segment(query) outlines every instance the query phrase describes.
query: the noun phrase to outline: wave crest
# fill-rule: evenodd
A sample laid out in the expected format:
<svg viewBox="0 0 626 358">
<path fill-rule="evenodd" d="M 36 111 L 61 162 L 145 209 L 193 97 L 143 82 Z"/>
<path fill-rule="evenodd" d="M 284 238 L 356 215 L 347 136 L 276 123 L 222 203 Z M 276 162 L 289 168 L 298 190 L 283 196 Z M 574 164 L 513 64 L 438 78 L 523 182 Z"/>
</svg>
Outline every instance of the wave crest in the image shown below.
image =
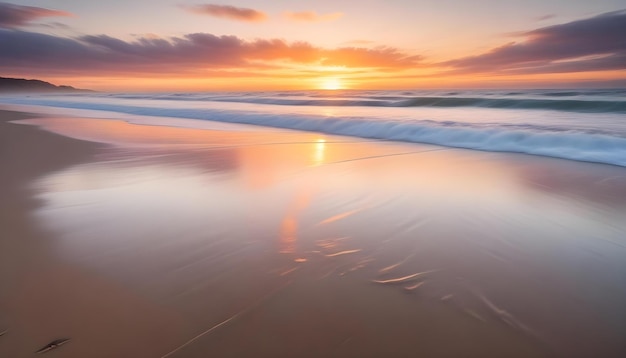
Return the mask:
<svg viewBox="0 0 626 358">
<path fill-rule="evenodd" d="M 593 129 L 587 130 L 570 130 L 566 127 L 523 123 L 473 123 L 411 119 L 407 120 L 372 117 L 341 116 L 337 117 L 329 117 L 307 114 L 291 114 L 256 111 L 226 110 L 198 107 L 184 108 L 157 107 L 159 102 L 143 101 L 133 101 L 123 102 L 118 97 L 108 102 L 88 102 L 77 98 L 22 98 L 11 100 L 15 103 L 108 111 L 139 115 L 195 119 L 256 125 L 385 140 L 432 144 L 453 147 L 504 152 L 514 152 L 617 165 L 626 167 L 626 137 L 622 134 L 601 129 L 600 124 Z M 435 99 L 429 98 L 408 99 L 403 105 L 429 105 L 455 106 L 465 105 L 478 99 L 457 98 Z M 486 103 L 504 106 L 519 102 L 499 99 L 481 99 Z M 165 119 L 154 124 L 177 126 L 175 121 Z M 545 107 L 545 102 L 540 100 L 529 102 L 525 100 L 527 105 L 531 102 Z M 594 108 L 585 103 L 581 108 Z M 171 100 L 172 95 L 168 95 L 166 99 Z M 140 96 L 132 95 L 134 100 Z M 189 96 L 180 96 L 189 100 Z"/>
</svg>

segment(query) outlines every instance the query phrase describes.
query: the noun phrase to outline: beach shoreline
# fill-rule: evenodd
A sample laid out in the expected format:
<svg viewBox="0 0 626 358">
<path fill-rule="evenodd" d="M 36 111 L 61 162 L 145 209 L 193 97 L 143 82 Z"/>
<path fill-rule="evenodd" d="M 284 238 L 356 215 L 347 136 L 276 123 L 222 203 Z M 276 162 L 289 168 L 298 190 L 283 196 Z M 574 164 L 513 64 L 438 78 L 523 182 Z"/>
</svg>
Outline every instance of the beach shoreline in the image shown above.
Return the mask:
<svg viewBox="0 0 626 358">
<path fill-rule="evenodd" d="M 2 211 L 0 309 L 0 355 L 14 357 L 29 356 L 54 339 L 72 339 L 57 351 L 65 357 L 199 357 L 211 355 L 246 357 L 334 356 L 341 357 L 425 355 L 429 356 L 546 357 L 622 356 L 626 349 L 620 338 L 625 331 L 622 280 L 625 226 L 620 219 L 626 210 L 626 168 L 515 154 L 482 152 L 425 145 L 374 141 L 304 132 L 208 130 L 140 125 L 118 120 L 75 118 L 55 114 L 45 117 L 2 111 L 0 129 L 2 148 Z"/>
<path fill-rule="evenodd" d="M 1 216 L 2 238 L 0 253 L 1 277 L 0 284 L 0 330 L 5 331 L 0 346 L 0 355 L 8 357 L 26 357 L 55 339 L 69 338 L 68 346 L 77 349 L 68 356 L 114 356 L 122 352 L 128 356 L 156 356 L 160 350 L 153 348 L 170 339 L 165 333 L 154 334 L 158 331 L 168 332 L 151 326 L 165 324 L 158 310 L 152 309 L 122 288 L 97 274 L 58 259 L 47 241 L 57 235 L 40 227 L 31 214 L 42 202 L 34 197 L 31 184 L 38 177 L 69 166 L 90 161 L 104 145 L 78 140 L 48 132 L 32 126 L 17 125 L 9 122 L 29 118 L 41 118 L 40 114 L 2 111 L 1 134 L 2 151 Z M 125 341 L 129 338 L 144 340 L 140 344 L 124 342 L 121 347 L 113 342 L 117 339 Z M 89 332 L 83 336 L 89 337 L 82 342 L 72 338 L 78 332 Z M 153 334 L 145 334 L 140 330 L 152 330 Z"/>
</svg>

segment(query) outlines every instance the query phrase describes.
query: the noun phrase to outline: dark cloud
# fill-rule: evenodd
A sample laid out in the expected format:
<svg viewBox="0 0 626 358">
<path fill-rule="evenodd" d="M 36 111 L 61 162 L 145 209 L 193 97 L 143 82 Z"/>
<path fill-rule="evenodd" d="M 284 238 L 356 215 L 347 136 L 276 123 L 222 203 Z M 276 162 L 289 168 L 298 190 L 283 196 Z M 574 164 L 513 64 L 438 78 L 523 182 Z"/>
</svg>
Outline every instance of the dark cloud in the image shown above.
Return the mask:
<svg viewBox="0 0 626 358">
<path fill-rule="evenodd" d="M 538 21 L 542 21 L 550 19 L 556 17 L 556 15 L 554 14 L 548 14 L 546 15 L 540 16 L 535 19 Z"/>
<path fill-rule="evenodd" d="M 267 15 L 260 11 L 252 9 L 236 7 L 227 5 L 207 4 L 202 4 L 198 5 L 181 5 L 182 8 L 192 13 L 240 21 L 253 22 L 260 22 L 267 19 Z"/>
<path fill-rule="evenodd" d="M 527 39 L 523 42 L 512 42 L 480 55 L 467 57 L 441 63 L 440 65 L 451 67 L 457 72 L 467 73 L 478 72 L 505 73 L 535 73 L 595 71 L 611 69 L 626 69 L 626 62 L 619 62 L 626 54 L 626 10 L 607 13 L 590 18 L 542 28 L 524 33 Z"/>
<path fill-rule="evenodd" d="M 27 71 L 41 71 L 70 74 L 96 72 L 110 74 L 134 73 L 138 74 L 161 73 L 179 74 L 192 73 L 203 73 L 208 71 L 234 69 L 243 70 L 276 68 L 276 62 L 298 64 L 313 64 L 333 66 L 343 66 L 347 68 L 374 68 L 386 70 L 402 69 L 418 65 L 421 58 L 417 56 L 411 56 L 392 48 L 379 48 L 369 49 L 356 47 L 332 49 L 318 48 L 306 42 L 289 43 L 276 39 L 259 39 L 252 41 L 247 41 L 234 36 L 217 36 L 205 33 L 197 33 L 165 39 L 152 36 L 143 36 L 133 41 L 126 41 L 105 35 L 83 36 L 75 39 L 15 30 L 0 30 L 0 71 L 8 72 Z"/>
<path fill-rule="evenodd" d="M 536 74 L 559 73 L 586 72 L 597 71 L 620 70 L 626 69 L 626 52 L 617 53 L 593 58 L 584 58 L 579 60 L 563 61 L 555 62 L 538 66 L 521 67 L 508 70 L 509 73 L 520 74 Z"/>
<path fill-rule="evenodd" d="M 39 27 L 55 29 L 69 30 L 73 28 L 65 24 L 58 22 L 50 22 L 48 23 L 44 23 L 36 25 Z"/>
<path fill-rule="evenodd" d="M 23 6 L 1 2 L 0 3 L 0 28 L 17 28 L 29 25 L 33 21 L 47 17 L 72 16 L 72 14 L 67 12 L 47 9 L 43 8 L 27 6 Z"/>
</svg>

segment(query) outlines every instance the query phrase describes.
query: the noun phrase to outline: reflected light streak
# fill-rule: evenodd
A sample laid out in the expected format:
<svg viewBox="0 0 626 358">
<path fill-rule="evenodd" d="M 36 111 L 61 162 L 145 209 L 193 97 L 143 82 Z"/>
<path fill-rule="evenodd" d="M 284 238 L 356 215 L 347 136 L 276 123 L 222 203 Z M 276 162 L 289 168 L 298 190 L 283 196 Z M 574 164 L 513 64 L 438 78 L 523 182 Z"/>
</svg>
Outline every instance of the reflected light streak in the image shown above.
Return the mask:
<svg viewBox="0 0 626 358">
<path fill-rule="evenodd" d="M 310 191 L 306 190 L 300 190 L 289 207 L 280 225 L 279 248 L 279 253 L 288 254 L 292 254 L 296 252 L 298 221 L 297 216 L 309 205 L 310 199 Z M 295 258 L 294 262 L 305 262 L 306 258 Z"/>
<path fill-rule="evenodd" d="M 349 211 L 344 212 L 328 218 L 318 223 L 318 225 L 323 225 L 338 221 L 353 215 L 365 209 L 366 208 L 359 208 L 361 209 L 357 209 Z"/>
<path fill-rule="evenodd" d="M 325 116 L 328 117 L 334 117 L 338 114 L 337 113 L 332 107 L 322 107 L 321 113 Z"/>
<path fill-rule="evenodd" d="M 283 220 L 281 224 L 281 230 L 280 239 L 281 247 L 279 251 L 281 253 L 295 253 L 295 246 L 297 239 L 297 230 L 298 224 L 296 218 L 288 214 Z"/>
<path fill-rule="evenodd" d="M 325 159 L 326 141 L 325 139 L 318 139 L 315 145 L 314 158 L 313 156 L 314 165 L 317 166 L 323 164 Z"/>
</svg>

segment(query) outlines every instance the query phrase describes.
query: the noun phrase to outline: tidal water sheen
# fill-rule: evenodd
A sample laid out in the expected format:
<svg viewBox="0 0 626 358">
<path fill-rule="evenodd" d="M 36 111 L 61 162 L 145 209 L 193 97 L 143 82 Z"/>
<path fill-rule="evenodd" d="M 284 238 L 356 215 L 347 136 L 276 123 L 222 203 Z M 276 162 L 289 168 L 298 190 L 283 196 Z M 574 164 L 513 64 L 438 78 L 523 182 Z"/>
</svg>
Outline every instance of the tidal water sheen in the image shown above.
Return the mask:
<svg viewBox="0 0 626 358">
<path fill-rule="evenodd" d="M 164 356 L 203 357 L 208 351 L 221 356 L 328 356 L 339 357 L 428 355 L 432 356 L 531 357 L 618 357 L 625 352 L 623 337 L 626 332 L 626 240 L 626 172 L 620 167 L 514 154 L 484 152 L 437 146 L 381 142 L 329 136 L 320 133 L 258 132 L 205 131 L 201 137 L 190 136 L 198 130 L 141 125 L 134 144 L 127 138 L 102 154 L 97 161 L 72 166 L 39 179 L 32 185 L 43 205 L 34 212 L 34 218 L 55 236 L 50 239 L 51 248 L 60 258 L 121 284 L 137 295 L 177 315 L 188 332 L 163 351 Z M 128 133 L 127 124 L 96 120 L 82 129 L 75 120 L 65 123 L 66 133 L 96 138 L 98 133 Z M 170 129 L 170 137 L 156 146 L 148 144 L 156 137 L 164 139 Z M 48 128 L 63 134 L 63 121 Z"/>
</svg>

